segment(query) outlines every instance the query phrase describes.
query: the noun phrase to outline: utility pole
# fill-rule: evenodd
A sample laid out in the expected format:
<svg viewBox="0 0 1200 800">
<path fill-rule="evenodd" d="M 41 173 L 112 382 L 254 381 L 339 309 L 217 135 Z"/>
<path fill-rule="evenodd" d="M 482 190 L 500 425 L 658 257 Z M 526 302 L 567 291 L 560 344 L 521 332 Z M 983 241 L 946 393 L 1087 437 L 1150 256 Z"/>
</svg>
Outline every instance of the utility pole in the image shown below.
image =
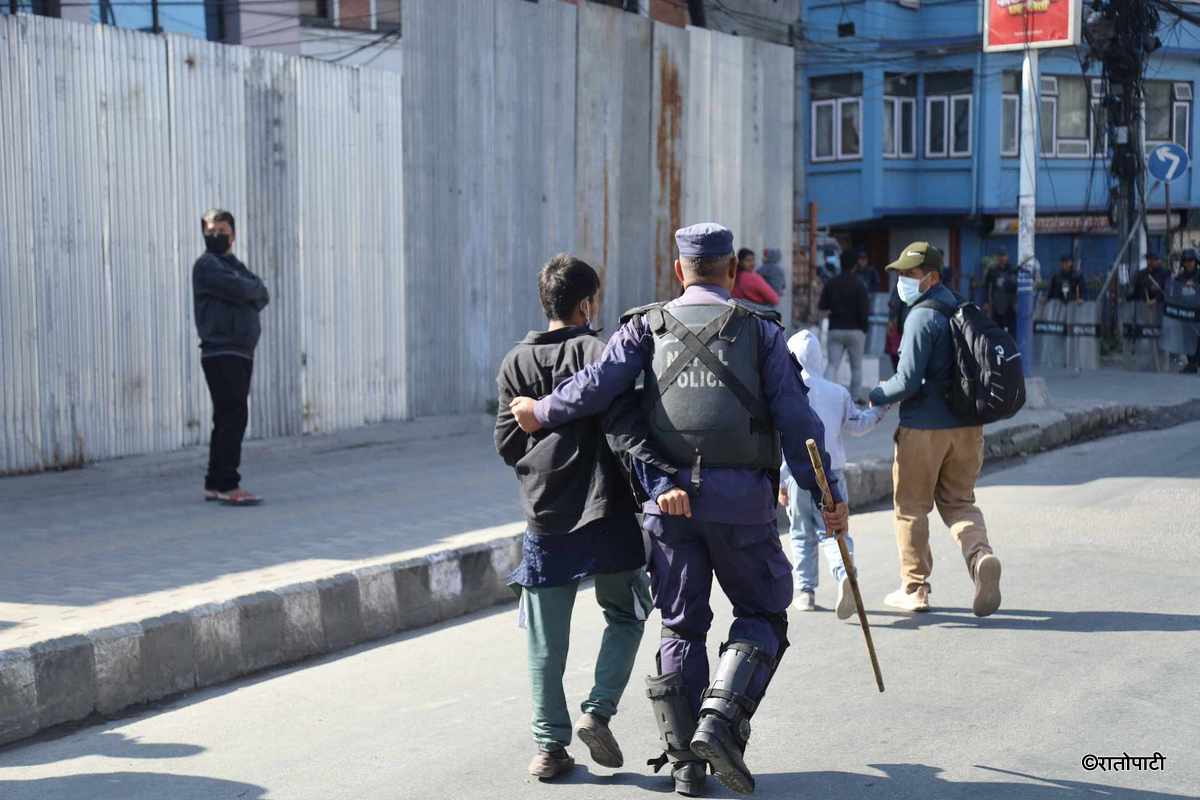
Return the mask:
<svg viewBox="0 0 1200 800">
<path fill-rule="evenodd" d="M 1029 379 L 1033 374 L 1033 277 L 1036 258 L 1035 251 L 1036 209 L 1036 171 L 1039 143 L 1036 126 L 1039 115 L 1038 93 L 1039 65 L 1038 49 L 1025 48 L 1022 70 L 1019 159 L 1020 163 L 1018 209 L 1019 214 L 1018 251 L 1017 345 L 1021 353 L 1028 354 L 1022 360 L 1024 375 Z"/>
</svg>

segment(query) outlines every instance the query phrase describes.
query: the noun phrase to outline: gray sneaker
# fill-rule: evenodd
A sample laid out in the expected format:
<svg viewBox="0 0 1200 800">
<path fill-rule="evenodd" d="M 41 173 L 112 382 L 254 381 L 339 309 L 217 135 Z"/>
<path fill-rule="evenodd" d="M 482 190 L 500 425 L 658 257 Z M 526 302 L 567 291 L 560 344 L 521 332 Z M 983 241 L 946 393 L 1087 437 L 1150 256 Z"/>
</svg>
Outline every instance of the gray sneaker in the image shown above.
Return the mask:
<svg viewBox="0 0 1200 800">
<path fill-rule="evenodd" d="M 611 731 L 607 722 L 600 717 L 590 713 L 584 713 L 577 722 L 575 728 L 575 736 L 588 747 L 593 761 L 599 765 L 611 768 L 620 768 L 623 764 L 623 755 L 616 740 Z"/>
<path fill-rule="evenodd" d="M 816 607 L 815 601 L 814 592 L 810 590 L 802 590 L 796 592 L 793 602 L 793 606 L 798 610 L 803 611 L 815 611 Z"/>
<path fill-rule="evenodd" d="M 550 780 L 560 776 L 571 770 L 575 764 L 573 758 L 562 748 L 552 751 L 539 750 L 530 763 L 528 769 L 529 774 L 543 780 Z"/>
<path fill-rule="evenodd" d="M 982 617 L 989 616 L 997 610 L 1001 603 L 1001 594 L 999 585 L 1001 574 L 1001 561 L 993 554 L 988 553 L 977 557 L 974 564 L 974 574 L 975 592 L 973 606 L 973 611 L 976 616 Z"/>
</svg>

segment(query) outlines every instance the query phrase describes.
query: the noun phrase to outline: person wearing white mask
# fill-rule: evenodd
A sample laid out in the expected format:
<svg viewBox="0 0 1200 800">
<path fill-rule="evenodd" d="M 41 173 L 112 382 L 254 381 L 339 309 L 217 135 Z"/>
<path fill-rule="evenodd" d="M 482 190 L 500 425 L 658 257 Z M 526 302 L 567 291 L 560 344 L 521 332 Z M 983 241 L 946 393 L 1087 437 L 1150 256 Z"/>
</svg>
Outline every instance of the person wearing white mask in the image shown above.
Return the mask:
<svg viewBox="0 0 1200 800">
<path fill-rule="evenodd" d="M 942 252 L 928 242 L 913 242 L 887 269 L 898 273 L 897 294 L 911 309 L 904 323 L 897 374 L 871 391 L 869 398 L 872 407 L 900 403 L 893 472 L 894 524 L 900 558 L 901 587 L 884 598 L 885 604 L 908 611 L 928 611 L 932 565 L 928 516 L 935 506 L 960 548 L 975 586 L 973 609 L 976 616 L 988 616 L 999 608 L 1001 564 L 990 546 L 983 516 L 975 501 L 975 485 L 983 460 L 983 434 L 981 425 L 965 425 L 950 409 L 946 393 L 954 371 L 954 345 L 947 315 L 923 304 L 930 300 L 955 309 L 960 303 L 957 297 L 941 283 Z"/>
<path fill-rule="evenodd" d="M 847 575 L 836 540 L 828 535 L 820 509 L 808 493 L 800 490 L 785 461 L 781 466 L 780 504 L 787 510 L 794 558 L 793 580 L 795 591 L 793 606 L 802 611 L 816 611 L 815 592 L 819 582 L 818 546 L 825 556 L 831 573 L 838 586 L 836 614 L 839 619 L 848 619 L 856 610 Z M 830 457 L 830 483 L 838 486 L 843 497 L 848 500 L 844 471 L 846 460 L 843 433 L 861 437 L 875 428 L 887 412 L 887 408 L 859 409 L 846 388 L 823 377 L 826 361 L 816 333 L 803 329 L 788 340 L 787 346 L 802 368 L 801 374 L 808 389 L 808 402 L 824 425 L 824 445 Z M 843 538 L 853 556 L 853 540 L 847 535 Z"/>
</svg>

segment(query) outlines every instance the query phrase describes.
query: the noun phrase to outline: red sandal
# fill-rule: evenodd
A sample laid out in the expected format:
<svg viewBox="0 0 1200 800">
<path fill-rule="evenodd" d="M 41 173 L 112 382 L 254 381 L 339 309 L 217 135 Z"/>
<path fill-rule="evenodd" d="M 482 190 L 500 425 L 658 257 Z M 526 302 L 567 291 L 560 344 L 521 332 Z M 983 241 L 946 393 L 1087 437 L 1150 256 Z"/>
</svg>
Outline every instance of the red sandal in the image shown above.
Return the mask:
<svg viewBox="0 0 1200 800">
<path fill-rule="evenodd" d="M 262 499 L 255 495 L 244 489 L 239 488 L 226 492 L 219 493 L 217 498 L 223 505 L 234 506 L 254 506 L 262 503 Z"/>
</svg>

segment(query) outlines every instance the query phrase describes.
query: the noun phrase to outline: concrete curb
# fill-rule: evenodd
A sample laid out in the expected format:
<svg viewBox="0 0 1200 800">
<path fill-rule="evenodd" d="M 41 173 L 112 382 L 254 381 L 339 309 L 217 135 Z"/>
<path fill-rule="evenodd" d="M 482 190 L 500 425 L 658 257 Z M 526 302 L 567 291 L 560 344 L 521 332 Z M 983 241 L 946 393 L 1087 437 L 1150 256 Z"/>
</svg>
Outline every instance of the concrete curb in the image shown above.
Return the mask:
<svg viewBox="0 0 1200 800">
<path fill-rule="evenodd" d="M 0 651 L 0 745 L 18 741 L 46 729 L 98 715 L 103 716 L 269 668 L 348 648 L 361 643 L 442 621 L 514 599 L 503 581 L 521 559 L 521 536 L 516 535 L 414 558 L 341 572 L 314 582 L 303 582 L 78 635 L 48 640 L 26 647 Z M 985 434 L 986 458 L 1006 458 L 1050 449 L 1115 432 L 1128 422 L 1164 420 L 1172 424 L 1200 418 L 1200 401 L 1150 408 L 1108 402 L 1084 409 L 1049 412 L 1050 422 L 1009 426 Z M 860 508 L 882 501 L 891 495 L 891 459 L 876 459 L 847 465 L 846 476 L 853 507 Z"/>
</svg>

